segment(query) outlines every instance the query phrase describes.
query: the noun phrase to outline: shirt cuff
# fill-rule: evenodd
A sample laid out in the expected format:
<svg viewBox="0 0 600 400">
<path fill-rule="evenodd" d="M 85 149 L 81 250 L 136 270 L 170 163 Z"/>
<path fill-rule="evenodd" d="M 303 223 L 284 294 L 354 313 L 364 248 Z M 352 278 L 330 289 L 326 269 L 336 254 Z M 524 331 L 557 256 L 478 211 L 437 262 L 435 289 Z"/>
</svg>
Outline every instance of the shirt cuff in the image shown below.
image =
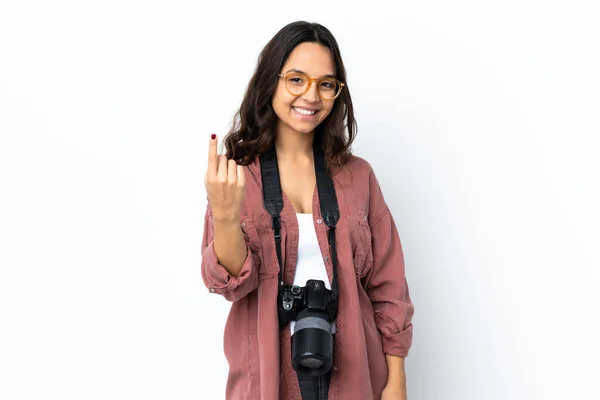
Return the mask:
<svg viewBox="0 0 600 400">
<path fill-rule="evenodd" d="M 412 343 L 413 330 L 413 326 L 411 323 L 407 328 L 395 334 L 388 336 L 382 333 L 383 353 L 391 355 L 401 357 L 405 357 L 407 356 Z"/>
<path fill-rule="evenodd" d="M 207 287 L 211 293 L 215 293 L 222 294 L 230 291 L 241 285 L 245 282 L 252 276 L 253 262 L 252 253 L 246 244 L 247 255 L 239 274 L 237 277 L 232 276 L 218 261 L 214 248 L 214 242 L 210 242 L 204 251 L 203 260 L 206 264 L 203 276 Z"/>
</svg>

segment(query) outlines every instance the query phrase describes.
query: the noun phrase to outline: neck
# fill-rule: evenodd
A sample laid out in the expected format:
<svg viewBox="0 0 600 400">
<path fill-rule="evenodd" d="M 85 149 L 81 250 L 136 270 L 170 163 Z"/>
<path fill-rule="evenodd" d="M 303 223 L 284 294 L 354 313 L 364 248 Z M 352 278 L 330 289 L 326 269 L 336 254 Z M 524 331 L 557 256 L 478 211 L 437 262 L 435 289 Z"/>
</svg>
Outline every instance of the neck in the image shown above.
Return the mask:
<svg viewBox="0 0 600 400">
<path fill-rule="evenodd" d="M 280 125 L 277 129 L 275 139 L 275 148 L 278 159 L 285 161 L 295 161 L 303 159 L 307 157 L 312 157 L 313 153 L 313 149 L 314 131 L 306 133 L 297 132 L 289 127 Z"/>
</svg>

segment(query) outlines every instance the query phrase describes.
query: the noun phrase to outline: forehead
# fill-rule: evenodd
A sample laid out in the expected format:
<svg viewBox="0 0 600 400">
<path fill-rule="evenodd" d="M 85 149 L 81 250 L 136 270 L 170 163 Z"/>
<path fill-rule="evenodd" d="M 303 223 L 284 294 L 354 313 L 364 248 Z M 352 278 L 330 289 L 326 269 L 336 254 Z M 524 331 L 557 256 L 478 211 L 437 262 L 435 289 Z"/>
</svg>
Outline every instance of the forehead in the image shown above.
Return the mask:
<svg viewBox="0 0 600 400">
<path fill-rule="evenodd" d="M 335 67 L 331 51 L 326 47 L 316 43 L 306 42 L 300 44 L 293 49 L 283 68 L 283 72 L 292 69 L 302 70 L 312 76 L 316 77 L 329 74 L 335 74 Z"/>
</svg>

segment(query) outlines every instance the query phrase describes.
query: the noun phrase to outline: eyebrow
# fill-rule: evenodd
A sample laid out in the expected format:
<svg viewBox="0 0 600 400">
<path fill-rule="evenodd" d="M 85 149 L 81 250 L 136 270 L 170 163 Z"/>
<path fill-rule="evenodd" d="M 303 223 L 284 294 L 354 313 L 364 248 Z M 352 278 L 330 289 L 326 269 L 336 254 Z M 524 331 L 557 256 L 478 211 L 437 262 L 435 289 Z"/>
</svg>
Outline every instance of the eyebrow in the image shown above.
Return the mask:
<svg viewBox="0 0 600 400">
<path fill-rule="evenodd" d="M 284 73 L 295 72 L 302 73 L 308 76 L 309 74 L 301 70 L 295 69 L 291 69 L 287 71 Z M 333 74 L 325 74 L 327 75 L 323 75 L 319 78 L 335 78 L 337 77 Z"/>
</svg>

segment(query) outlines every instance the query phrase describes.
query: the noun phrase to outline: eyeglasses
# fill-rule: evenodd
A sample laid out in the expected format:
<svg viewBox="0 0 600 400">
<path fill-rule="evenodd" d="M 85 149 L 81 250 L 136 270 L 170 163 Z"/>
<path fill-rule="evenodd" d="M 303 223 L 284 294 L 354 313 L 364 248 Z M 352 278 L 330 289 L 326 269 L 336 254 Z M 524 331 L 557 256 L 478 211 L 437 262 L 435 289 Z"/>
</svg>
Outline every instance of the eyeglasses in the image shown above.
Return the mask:
<svg viewBox="0 0 600 400">
<path fill-rule="evenodd" d="M 333 100 L 340 95 L 345 84 L 332 77 L 318 78 L 312 78 L 303 73 L 291 71 L 285 74 L 279 74 L 278 77 L 284 78 L 285 86 L 289 93 L 294 96 L 300 96 L 308 92 L 311 86 L 313 81 L 317 82 L 317 90 L 320 97 L 324 100 Z"/>
</svg>

